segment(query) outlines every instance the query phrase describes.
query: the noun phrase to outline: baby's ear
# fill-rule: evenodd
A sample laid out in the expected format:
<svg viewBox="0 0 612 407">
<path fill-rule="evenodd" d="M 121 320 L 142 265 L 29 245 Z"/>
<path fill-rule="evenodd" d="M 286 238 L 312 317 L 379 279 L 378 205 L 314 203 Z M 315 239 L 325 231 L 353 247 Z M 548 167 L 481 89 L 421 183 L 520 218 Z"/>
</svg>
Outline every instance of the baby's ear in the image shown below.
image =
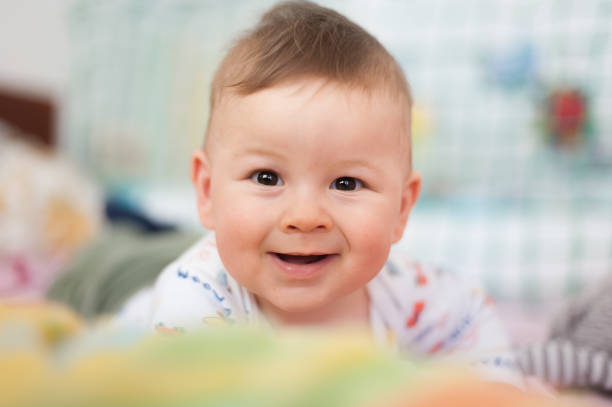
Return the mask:
<svg viewBox="0 0 612 407">
<path fill-rule="evenodd" d="M 421 188 L 421 177 L 419 173 L 415 171 L 411 171 L 410 175 L 406 179 L 403 186 L 401 200 L 398 222 L 394 231 L 393 232 L 393 243 L 398 242 L 402 237 L 411 211 L 418 199 Z"/>
<path fill-rule="evenodd" d="M 208 229 L 214 229 L 214 226 L 212 214 L 212 202 L 210 198 L 210 189 L 211 183 L 210 164 L 209 160 L 205 152 L 201 150 L 197 150 L 192 154 L 191 165 L 191 177 L 193 185 L 195 189 L 196 197 L 197 209 L 201 224 Z"/>
</svg>

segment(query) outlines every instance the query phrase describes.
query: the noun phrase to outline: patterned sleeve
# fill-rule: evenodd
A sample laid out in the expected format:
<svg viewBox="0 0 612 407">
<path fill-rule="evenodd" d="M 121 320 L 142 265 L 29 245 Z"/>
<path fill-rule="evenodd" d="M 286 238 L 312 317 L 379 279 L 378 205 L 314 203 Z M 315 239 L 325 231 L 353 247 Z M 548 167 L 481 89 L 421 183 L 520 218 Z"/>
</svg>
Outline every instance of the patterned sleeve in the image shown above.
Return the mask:
<svg viewBox="0 0 612 407">
<path fill-rule="evenodd" d="M 207 274 L 184 265 L 174 264 L 167 267 L 158 278 L 153 291 L 152 314 L 151 323 L 153 328 L 159 332 L 182 332 L 207 326 L 221 326 L 233 323 L 235 311 L 231 293 L 229 287 L 225 286 L 214 278 L 210 278 Z"/>
<path fill-rule="evenodd" d="M 491 379 L 520 385 L 520 376 L 515 357 L 511 350 L 509 339 L 507 335 L 490 297 L 486 295 L 480 286 L 441 269 L 417 264 L 405 258 L 394 256 L 382 272 L 377 285 L 378 296 L 385 296 L 380 313 L 385 315 L 397 338 L 399 348 L 409 353 L 430 356 L 439 356 L 473 362 L 487 374 Z"/>
<path fill-rule="evenodd" d="M 134 328 L 148 330 L 152 329 L 162 333 L 179 333 L 209 327 L 221 327 L 231 325 L 237 322 L 248 322 L 253 319 L 252 305 L 248 294 L 226 271 L 218 255 L 214 234 L 209 233 L 163 270 L 153 286 L 145 288 L 130 298 L 113 319 L 117 324 Z"/>
</svg>

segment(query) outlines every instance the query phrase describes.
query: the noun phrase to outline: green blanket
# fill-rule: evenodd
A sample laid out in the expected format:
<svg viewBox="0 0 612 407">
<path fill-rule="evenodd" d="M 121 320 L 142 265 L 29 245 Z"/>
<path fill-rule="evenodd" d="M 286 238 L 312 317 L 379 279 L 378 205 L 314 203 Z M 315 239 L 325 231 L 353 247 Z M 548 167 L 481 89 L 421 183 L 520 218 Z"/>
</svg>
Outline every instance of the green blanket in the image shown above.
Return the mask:
<svg viewBox="0 0 612 407">
<path fill-rule="evenodd" d="M 47 294 L 48 299 L 65 303 L 87 318 L 109 313 L 113 313 L 119 310 L 124 301 L 141 288 L 153 283 L 161 270 L 199 238 L 198 234 L 194 232 L 177 231 L 154 234 L 144 234 L 132 228 L 115 226 L 106 229 L 89 245 L 76 256 L 68 267 L 51 286 Z"/>
</svg>

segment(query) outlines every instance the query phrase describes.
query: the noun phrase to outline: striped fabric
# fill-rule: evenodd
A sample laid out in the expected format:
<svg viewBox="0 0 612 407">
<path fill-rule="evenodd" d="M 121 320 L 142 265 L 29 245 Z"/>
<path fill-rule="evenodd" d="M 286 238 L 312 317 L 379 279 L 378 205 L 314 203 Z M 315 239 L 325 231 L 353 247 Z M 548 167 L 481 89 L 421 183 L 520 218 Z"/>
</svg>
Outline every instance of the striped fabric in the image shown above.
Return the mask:
<svg viewBox="0 0 612 407">
<path fill-rule="evenodd" d="M 549 340 L 544 342 L 527 346 L 518 351 L 519 366 L 527 373 L 537 376 L 554 385 L 562 387 L 588 387 L 612 392 L 612 277 L 598 282 L 599 288 L 576 299 L 565 309 L 561 310 L 557 319 L 553 322 Z"/>
<path fill-rule="evenodd" d="M 576 345 L 566 340 L 551 340 L 544 343 L 525 347 L 518 352 L 518 361 L 522 370 L 527 374 L 536 376 L 555 386 L 562 387 L 585 387 L 608 391 L 612 391 L 612 355 L 604 351 L 598 351 L 584 346 Z"/>
</svg>

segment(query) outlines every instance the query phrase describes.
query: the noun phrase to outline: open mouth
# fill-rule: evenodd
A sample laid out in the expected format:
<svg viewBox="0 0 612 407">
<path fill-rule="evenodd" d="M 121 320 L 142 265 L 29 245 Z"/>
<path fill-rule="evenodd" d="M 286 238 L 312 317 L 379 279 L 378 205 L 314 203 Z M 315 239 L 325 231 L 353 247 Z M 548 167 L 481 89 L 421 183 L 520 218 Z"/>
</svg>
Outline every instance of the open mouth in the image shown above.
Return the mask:
<svg viewBox="0 0 612 407">
<path fill-rule="evenodd" d="M 325 259 L 330 255 L 325 254 L 317 255 L 295 255 L 278 253 L 274 253 L 278 258 L 284 262 L 300 265 L 316 263 Z"/>
</svg>

